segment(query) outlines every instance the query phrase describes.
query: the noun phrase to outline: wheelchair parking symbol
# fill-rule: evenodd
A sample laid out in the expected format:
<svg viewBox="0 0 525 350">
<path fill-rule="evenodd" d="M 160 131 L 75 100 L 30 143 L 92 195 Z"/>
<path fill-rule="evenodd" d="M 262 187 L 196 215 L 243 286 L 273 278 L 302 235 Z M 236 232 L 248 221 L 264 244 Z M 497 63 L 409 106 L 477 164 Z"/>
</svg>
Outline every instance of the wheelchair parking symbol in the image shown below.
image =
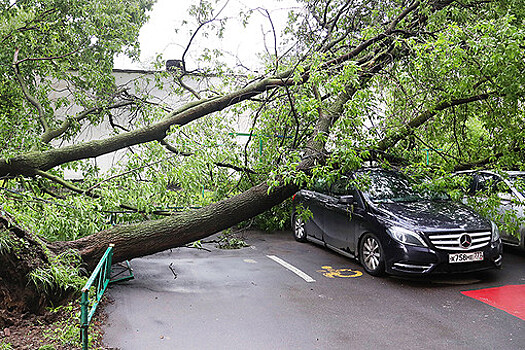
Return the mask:
<svg viewBox="0 0 525 350">
<path fill-rule="evenodd" d="M 329 278 L 353 278 L 362 276 L 363 273 L 360 271 L 349 269 L 343 268 L 345 269 L 335 269 L 330 266 L 322 266 L 322 270 L 317 270 L 317 273 L 318 272 Z"/>
</svg>

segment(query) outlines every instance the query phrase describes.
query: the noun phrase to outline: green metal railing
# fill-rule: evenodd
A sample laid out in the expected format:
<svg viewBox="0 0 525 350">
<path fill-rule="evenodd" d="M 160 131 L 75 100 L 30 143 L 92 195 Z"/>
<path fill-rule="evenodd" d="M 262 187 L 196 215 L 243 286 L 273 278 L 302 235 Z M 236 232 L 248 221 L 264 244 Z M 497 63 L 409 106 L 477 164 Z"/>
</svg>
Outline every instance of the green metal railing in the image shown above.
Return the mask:
<svg viewBox="0 0 525 350">
<path fill-rule="evenodd" d="M 111 281 L 111 268 L 114 245 L 110 244 L 85 285 L 82 289 L 81 302 L 80 333 L 82 348 L 84 350 L 88 350 L 88 330 L 89 324 L 95 312 L 97 307 L 100 302 L 107 287 L 111 283 L 133 279 L 134 277 L 131 267 L 128 261 L 126 261 L 127 267 L 131 275 L 123 277 Z M 91 301 L 89 296 L 93 297 Z"/>
<path fill-rule="evenodd" d="M 113 251 L 113 245 L 110 245 L 105 252 L 86 284 L 82 289 L 81 304 L 81 311 L 80 330 L 82 349 L 87 350 L 88 348 L 88 330 L 89 324 L 104 293 L 110 281 L 110 277 Z M 97 286 L 94 295 L 95 299 L 92 303 L 90 308 L 90 291 L 93 286 Z"/>
</svg>

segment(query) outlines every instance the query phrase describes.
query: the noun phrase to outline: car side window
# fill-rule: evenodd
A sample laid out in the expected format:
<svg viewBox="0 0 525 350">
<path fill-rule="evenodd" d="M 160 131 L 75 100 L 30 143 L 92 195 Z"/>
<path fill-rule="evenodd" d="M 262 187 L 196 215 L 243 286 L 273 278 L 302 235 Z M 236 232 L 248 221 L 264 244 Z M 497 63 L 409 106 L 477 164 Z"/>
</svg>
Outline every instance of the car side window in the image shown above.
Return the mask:
<svg viewBox="0 0 525 350">
<path fill-rule="evenodd" d="M 365 205 L 355 186 L 352 179 L 348 177 L 344 176 L 339 179 L 331 186 L 330 191 L 331 196 L 345 196 L 352 195 L 354 199 L 354 203 L 357 208 L 365 208 Z"/>
<path fill-rule="evenodd" d="M 471 195 L 475 194 L 476 192 L 476 177 L 474 176 L 470 176 L 465 182 L 463 185 L 463 190 L 466 194 Z"/>
</svg>

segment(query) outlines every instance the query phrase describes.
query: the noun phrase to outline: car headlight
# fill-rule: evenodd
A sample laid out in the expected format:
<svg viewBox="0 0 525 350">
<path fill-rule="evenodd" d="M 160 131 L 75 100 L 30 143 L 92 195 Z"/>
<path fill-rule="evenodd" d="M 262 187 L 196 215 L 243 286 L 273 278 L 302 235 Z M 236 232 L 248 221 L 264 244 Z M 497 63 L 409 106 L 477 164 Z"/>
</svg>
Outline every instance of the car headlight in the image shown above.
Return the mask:
<svg viewBox="0 0 525 350">
<path fill-rule="evenodd" d="M 491 242 L 495 242 L 499 240 L 500 239 L 499 230 L 497 226 L 494 222 L 491 222 L 492 226 L 492 237 Z"/>
<path fill-rule="evenodd" d="M 427 245 L 424 241 L 416 232 L 397 226 L 392 226 L 387 229 L 387 231 L 393 238 L 399 242 L 404 244 L 418 246 L 422 246 L 427 247 Z"/>
</svg>

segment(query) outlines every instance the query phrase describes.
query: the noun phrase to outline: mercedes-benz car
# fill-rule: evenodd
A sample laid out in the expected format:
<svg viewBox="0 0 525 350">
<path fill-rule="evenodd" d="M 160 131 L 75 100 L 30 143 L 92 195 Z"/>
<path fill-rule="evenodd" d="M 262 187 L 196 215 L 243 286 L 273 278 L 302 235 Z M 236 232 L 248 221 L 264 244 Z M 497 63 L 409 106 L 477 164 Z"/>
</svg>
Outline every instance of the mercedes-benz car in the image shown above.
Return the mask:
<svg viewBox="0 0 525 350">
<path fill-rule="evenodd" d="M 386 274 L 399 275 L 421 275 L 445 273 L 464 273 L 502 267 L 502 248 L 497 226 L 468 207 L 444 197 L 433 198 L 430 194 L 415 190 L 409 179 L 401 172 L 376 168 L 368 168 L 356 171 L 340 178 L 331 184 L 319 183 L 311 189 L 300 190 L 293 197 L 292 225 L 295 239 L 301 242 L 310 241 L 327 247 L 346 256 L 357 259 L 367 273 L 377 276 Z"/>
</svg>

